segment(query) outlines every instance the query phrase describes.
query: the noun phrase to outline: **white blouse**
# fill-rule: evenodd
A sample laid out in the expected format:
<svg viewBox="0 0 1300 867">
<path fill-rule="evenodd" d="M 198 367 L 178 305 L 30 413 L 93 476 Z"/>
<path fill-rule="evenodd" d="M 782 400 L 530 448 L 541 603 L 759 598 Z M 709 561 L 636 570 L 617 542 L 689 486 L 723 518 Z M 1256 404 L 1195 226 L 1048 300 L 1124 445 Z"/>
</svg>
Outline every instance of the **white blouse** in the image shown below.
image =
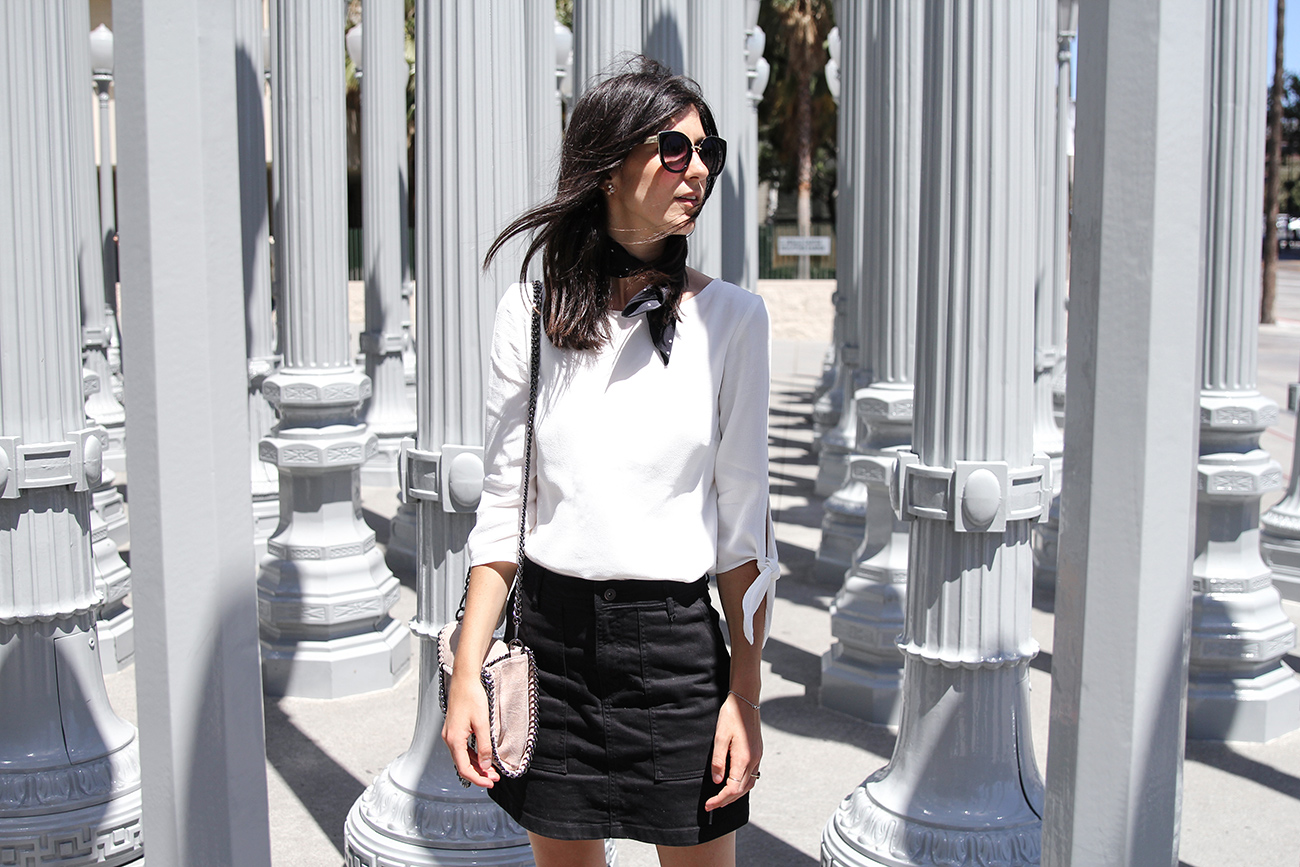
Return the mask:
<svg viewBox="0 0 1300 867">
<path fill-rule="evenodd" d="M 525 552 L 531 560 L 555 572 L 591 580 L 641 579 L 689 582 L 755 561 L 760 573 L 743 597 L 744 635 L 754 643 L 753 618 L 764 599 L 768 600 L 766 626 L 770 626 L 779 567 L 768 501 L 769 320 L 762 298 L 717 278 L 682 304 L 669 366 L 654 352 L 644 315 L 629 319 L 610 312 L 610 342 L 597 351 L 560 350 L 543 335 Z M 505 294 L 496 313 L 487 393 L 484 490 L 468 545 L 472 565 L 516 561 L 526 414 L 528 406 L 531 284 L 515 284 Z"/>
</svg>

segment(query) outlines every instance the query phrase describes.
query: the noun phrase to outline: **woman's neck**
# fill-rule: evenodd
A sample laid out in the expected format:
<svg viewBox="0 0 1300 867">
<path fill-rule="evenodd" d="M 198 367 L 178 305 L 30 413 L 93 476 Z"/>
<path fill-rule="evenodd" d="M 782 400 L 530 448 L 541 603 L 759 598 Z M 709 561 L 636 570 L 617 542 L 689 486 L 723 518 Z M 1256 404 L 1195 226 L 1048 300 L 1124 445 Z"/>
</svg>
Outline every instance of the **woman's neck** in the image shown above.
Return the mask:
<svg viewBox="0 0 1300 867">
<path fill-rule="evenodd" d="M 634 257 L 644 262 L 650 262 L 662 255 L 666 245 L 666 238 L 662 237 L 653 238 L 649 233 L 639 233 L 634 230 L 622 230 L 611 226 L 607 231 L 611 239 Z"/>
<path fill-rule="evenodd" d="M 611 277 L 610 309 L 621 311 L 630 303 L 632 298 L 648 286 L 648 279 L 643 275 L 638 274 L 627 277 Z"/>
</svg>

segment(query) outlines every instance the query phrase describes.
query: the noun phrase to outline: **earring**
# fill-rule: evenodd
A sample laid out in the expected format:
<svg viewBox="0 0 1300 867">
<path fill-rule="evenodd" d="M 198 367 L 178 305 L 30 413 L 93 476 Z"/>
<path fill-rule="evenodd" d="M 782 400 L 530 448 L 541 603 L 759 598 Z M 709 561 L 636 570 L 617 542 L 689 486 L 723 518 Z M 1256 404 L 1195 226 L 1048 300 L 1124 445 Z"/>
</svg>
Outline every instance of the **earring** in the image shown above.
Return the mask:
<svg viewBox="0 0 1300 867">
<path fill-rule="evenodd" d="M 614 186 L 611 182 L 606 188 L 607 193 L 612 195 L 616 191 Z"/>
</svg>

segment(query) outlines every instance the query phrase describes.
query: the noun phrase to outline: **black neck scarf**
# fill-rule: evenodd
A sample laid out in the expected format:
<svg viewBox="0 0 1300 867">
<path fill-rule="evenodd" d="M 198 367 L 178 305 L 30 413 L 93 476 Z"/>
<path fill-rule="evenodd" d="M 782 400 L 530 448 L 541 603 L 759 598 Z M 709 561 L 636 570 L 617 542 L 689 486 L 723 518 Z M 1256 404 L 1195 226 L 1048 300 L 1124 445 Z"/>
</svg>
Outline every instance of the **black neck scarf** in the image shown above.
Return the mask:
<svg viewBox="0 0 1300 867">
<path fill-rule="evenodd" d="M 638 259 L 611 238 L 606 237 L 604 263 L 605 276 L 612 278 L 625 278 L 644 273 L 653 273 L 657 279 L 631 299 L 621 313 L 625 319 L 645 314 L 652 343 L 664 365 L 668 364 L 675 335 L 676 318 L 671 315 L 668 301 L 670 290 L 679 294 L 686 286 L 686 268 L 687 244 L 685 236 L 671 236 L 667 240 L 663 251 L 659 257 L 649 262 Z"/>
</svg>

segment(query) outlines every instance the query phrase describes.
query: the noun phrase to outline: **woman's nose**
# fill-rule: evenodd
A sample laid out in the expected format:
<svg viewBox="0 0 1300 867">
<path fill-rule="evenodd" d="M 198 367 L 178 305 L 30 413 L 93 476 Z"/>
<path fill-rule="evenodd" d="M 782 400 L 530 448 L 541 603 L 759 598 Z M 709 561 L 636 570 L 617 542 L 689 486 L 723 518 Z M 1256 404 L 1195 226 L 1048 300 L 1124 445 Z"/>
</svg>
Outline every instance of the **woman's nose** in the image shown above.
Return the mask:
<svg viewBox="0 0 1300 867">
<path fill-rule="evenodd" d="M 690 162 L 685 173 L 688 178 L 707 178 L 709 172 L 700 155 L 698 149 L 693 149 Z"/>
</svg>

